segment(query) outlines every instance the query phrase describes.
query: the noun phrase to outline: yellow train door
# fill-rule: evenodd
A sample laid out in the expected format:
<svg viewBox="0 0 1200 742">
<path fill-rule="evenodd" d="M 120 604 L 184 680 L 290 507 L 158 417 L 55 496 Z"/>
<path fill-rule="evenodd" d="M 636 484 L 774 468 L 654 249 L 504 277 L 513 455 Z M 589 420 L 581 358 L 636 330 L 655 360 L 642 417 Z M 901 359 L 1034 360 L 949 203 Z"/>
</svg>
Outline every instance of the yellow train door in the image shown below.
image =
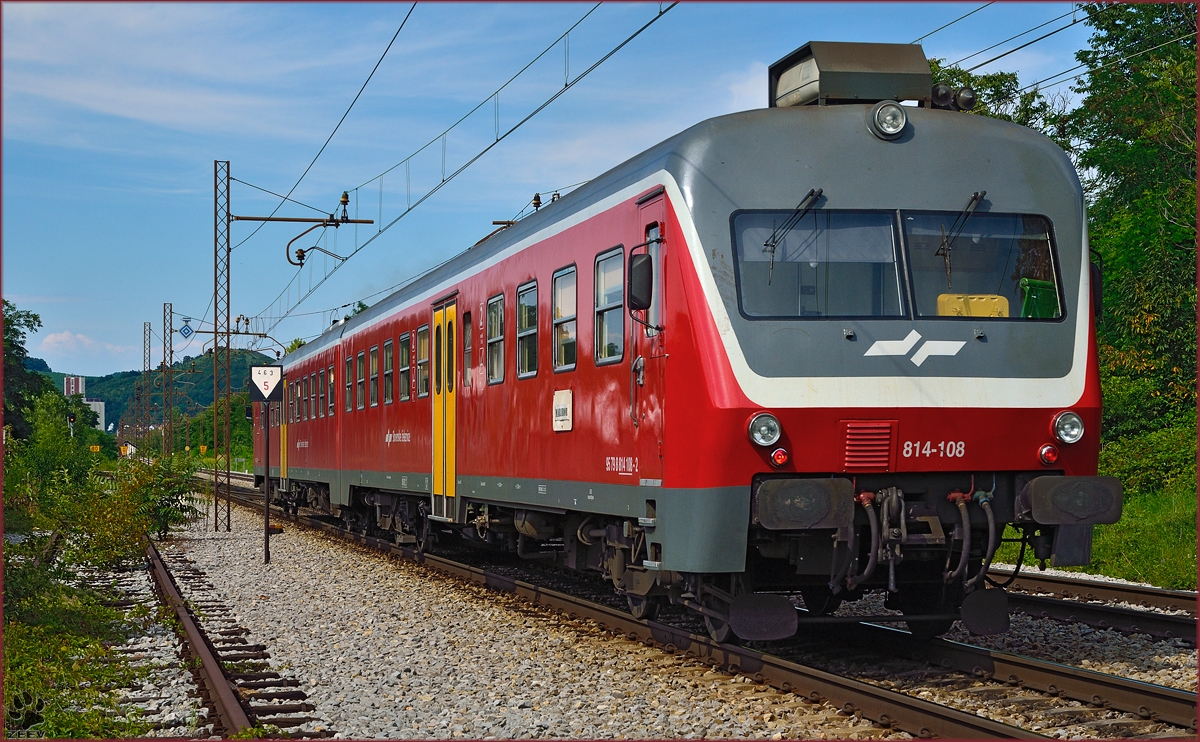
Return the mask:
<svg viewBox="0 0 1200 742">
<path fill-rule="evenodd" d="M 434 308 L 433 329 L 433 399 L 432 442 L 433 460 L 432 517 L 453 520 L 455 516 L 454 498 L 456 494 L 456 363 L 458 339 L 460 334 L 457 321 L 456 303 L 450 302 Z"/>
</svg>

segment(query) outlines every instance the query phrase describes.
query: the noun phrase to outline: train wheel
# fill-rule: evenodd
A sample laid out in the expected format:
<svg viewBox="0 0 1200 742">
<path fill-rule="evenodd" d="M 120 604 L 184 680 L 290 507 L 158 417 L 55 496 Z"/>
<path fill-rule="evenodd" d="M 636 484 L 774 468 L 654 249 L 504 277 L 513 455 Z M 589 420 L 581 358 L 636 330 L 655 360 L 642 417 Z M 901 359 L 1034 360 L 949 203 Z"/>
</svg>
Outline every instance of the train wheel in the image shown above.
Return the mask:
<svg viewBox="0 0 1200 742">
<path fill-rule="evenodd" d="M 431 528 L 429 519 L 427 517 L 425 504 L 423 501 L 418 507 L 418 514 L 416 520 L 414 529 L 416 537 L 416 550 L 419 555 L 425 554 L 431 544 Z"/>
<path fill-rule="evenodd" d="M 633 617 L 640 620 L 653 620 L 657 617 L 662 605 L 662 599 L 656 596 L 637 596 L 630 594 L 626 594 L 627 600 L 629 606 L 629 610 Z"/>
<path fill-rule="evenodd" d="M 703 585 L 700 600 L 701 604 L 716 611 L 727 614 L 730 608 L 731 601 L 745 592 L 744 585 L 740 575 L 728 575 L 728 581 L 721 578 L 706 580 Z M 738 640 L 729 623 L 704 613 L 705 624 L 711 638 L 720 643 L 734 643 Z"/>
</svg>

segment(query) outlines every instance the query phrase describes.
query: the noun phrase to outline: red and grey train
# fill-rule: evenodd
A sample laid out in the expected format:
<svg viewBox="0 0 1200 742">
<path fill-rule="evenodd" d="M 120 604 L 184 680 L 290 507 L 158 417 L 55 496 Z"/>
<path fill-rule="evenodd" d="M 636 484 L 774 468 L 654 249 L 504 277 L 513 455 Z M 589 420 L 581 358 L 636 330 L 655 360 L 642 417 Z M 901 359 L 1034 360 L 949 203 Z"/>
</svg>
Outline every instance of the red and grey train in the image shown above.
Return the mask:
<svg viewBox="0 0 1200 742">
<path fill-rule="evenodd" d="M 811 42 L 769 68 L 769 108 L 716 117 L 681 132 L 476 245 L 284 358 L 286 400 L 273 408 L 270 462 L 264 460 L 262 418 L 255 421 L 257 477 L 271 477 L 284 504 L 328 511 L 351 527 L 428 549 L 449 537 L 604 576 L 642 617 L 669 603 L 698 610 L 715 638 L 769 639 L 790 635 L 804 618 L 785 595 L 800 595 L 811 616 L 878 590 L 919 629 L 936 634 L 957 614 L 976 632 L 1001 631 L 1008 623 L 1003 591 L 988 585 L 984 573 L 1008 525 L 1037 557 L 1061 565 L 1088 563 L 1093 525 L 1120 518 L 1121 487 L 1097 473 L 1101 403 L 1094 329 L 1099 274 L 1089 262 L 1083 193 L 1071 162 L 1049 139 L 1024 127 L 965 112 L 973 93 L 934 85 L 920 46 Z"/>
</svg>

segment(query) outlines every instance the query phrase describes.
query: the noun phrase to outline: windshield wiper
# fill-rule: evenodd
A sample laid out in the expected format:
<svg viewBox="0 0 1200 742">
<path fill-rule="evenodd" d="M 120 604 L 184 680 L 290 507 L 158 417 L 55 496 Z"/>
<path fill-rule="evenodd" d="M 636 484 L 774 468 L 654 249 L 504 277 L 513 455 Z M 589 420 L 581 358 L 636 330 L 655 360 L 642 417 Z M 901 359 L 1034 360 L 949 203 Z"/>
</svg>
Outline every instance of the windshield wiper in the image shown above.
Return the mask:
<svg viewBox="0 0 1200 742">
<path fill-rule="evenodd" d="M 948 288 L 952 288 L 951 277 L 951 253 L 954 243 L 961 233 L 970 217 L 986 195 L 986 191 L 980 191 L 972 194 L 965 208 L 956 218 L 952 224 L 948 236 L 944 223 L 942 226 L 942 240 L 940 246 L 935 252 L 935 256 L 942 256 L 944 260 Z"/>
<path fill-rule="evenodd" d="M 771 284 L 774 263 L 777 245 L 791 231 L 816 203 L 823 193 L 823 189 L 812 189 L 805 195 L 789 217 L 782 226 L 775 228 L 770 236 L 764 243 L 763 252 L 770 252 L 770 258 L 768 278 L 768 285 Z"/>
</svg>

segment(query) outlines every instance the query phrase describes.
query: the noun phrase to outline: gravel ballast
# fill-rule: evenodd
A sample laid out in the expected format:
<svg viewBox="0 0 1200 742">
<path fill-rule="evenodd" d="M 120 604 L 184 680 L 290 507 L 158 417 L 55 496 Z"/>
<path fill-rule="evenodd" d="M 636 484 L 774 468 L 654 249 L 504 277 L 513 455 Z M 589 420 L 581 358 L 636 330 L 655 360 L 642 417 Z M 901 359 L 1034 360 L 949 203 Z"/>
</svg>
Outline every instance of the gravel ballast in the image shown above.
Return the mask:
<svg viewBox="0 0 1200 742">
<path fill-rule="evenodd" d="M 590 621 L 579 621 L 418 565 L 284 523 L 284 532 L 271 538 L 271 565 L 262 565 L 262 520 L 235 508 L 232 533 L 214 533 L 203 519 L 176 537 L 169 548 L 206 572 L 239 623 L 269 649 L 271 666 L 298 680 L 316 708 L 303 730 L 334 730 L 341 738 L 702 738 L 910 738 L 907 734 L 877 727 L 867 720 L 842 714 L 829 704 L 817 704 L 609 634 Z"/>
</svg>

